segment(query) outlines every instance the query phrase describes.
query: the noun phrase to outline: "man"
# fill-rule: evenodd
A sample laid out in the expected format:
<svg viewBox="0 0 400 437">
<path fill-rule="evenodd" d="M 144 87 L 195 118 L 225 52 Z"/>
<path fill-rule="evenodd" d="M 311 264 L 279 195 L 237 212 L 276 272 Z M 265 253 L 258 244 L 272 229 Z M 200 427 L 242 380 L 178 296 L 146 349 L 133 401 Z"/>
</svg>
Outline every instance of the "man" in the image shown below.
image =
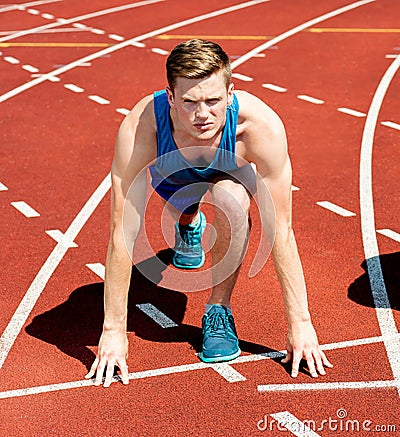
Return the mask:
<svg viewBox="0 0 400 437">
<path fill-rule="evenodd" d="M 281 285 L 288 323 L 287 354 L 282 363 L 292 362 L 291 376 L 297 377 L 301 359 L 305 359 L 311 375 L 325 374 L 324 366 L 332 366 L 320 348 L 308 309 L 305 283 L 291 223 L 291 166 L 288 154 L 284 127 L 278 116 L 264 103 L 253 95 L 243 91 L 233 91 L 229 58 L 218 44 L 201 40 L 191 40 L 180 44 L 172 51 L 167 61 L 167 90 L 143 98 L 133 109 L 123 122 L 118 133 L 112 170 L 111 230 L 106 262 L 104 324 L 96 358 L 86 378 L 96 376 L 94 385 L 101 385 L 105 371 L 104 387 L 110 386 L 115 366 L 120 367 L 122 383 L 128 384 L 128 371 L 126 360 L 128 351 L 127 328 L 127 300 L 132 263 L 127 247 L 132 250 L 143 220 L 146 198 L 146 168 L 150 169 L 152 185 L 164 200 L 168 209 L 176 220 L 173 264 L 176 268 L 191 269 L 202 267 L 204 260 L 201 238 L 205 227 L 206 219 L 200 208 L 201 200 L 208 188 L 211 192 L 215 206 L 214 223 L 217 238 L 211 250 L 213 265 L 213 288 L 202 320 L 203 345 L 200 357 L 205 362 L 230 361 L 241 354 L 230 305 L 230 299 L 247 245 L 249 230 L 250 195 L 254 193 L 255 177 L 253 163 L 257 169 L 259 206 L 265 232 L 269 234 L 275 225 L 275 242 L 272 250 L 276 271 Z M 271 213 L 266 200 L 268 189 L 275 207 L 275 223 L 271 223 Z M 124 204 L 129 211 L 129 222 L 122 227 Z"/>
</svg>

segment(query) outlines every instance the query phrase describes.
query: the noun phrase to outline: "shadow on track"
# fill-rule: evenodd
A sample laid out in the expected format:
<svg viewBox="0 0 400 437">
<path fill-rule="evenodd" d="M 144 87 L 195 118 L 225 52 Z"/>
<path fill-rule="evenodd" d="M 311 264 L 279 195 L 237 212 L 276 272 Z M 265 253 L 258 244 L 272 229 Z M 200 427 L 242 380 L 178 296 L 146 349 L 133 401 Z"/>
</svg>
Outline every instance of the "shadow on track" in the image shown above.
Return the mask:
<svg viewBox="0 0 400 437">
<path fill-rule="evenodd" d="M 386 289 L 388 295 L 391 308 L 395 310 L 400 310 L 400 252 L 381 255 L 379 257 Z M 365 272 L 351 284 L 348 290 L 348 297 L 353 301 L 361 305 L 369 307 L 375 307 L 372 295 L 366 259 L 364 260 L 361 265 Z"/>
<path fill-rule="evenodd" d="M 186 342 L 197 352 L 201 350 L 201 328 L 182 323 L 186 309 L 188 297 L 180 292 L 160 287 L 147 279 L 139 272 L 151 269 L 154 277 L 154 269 L 158 269 L 157 273 L 162 279 L 162 270 L 160 266 L 168 264 L 172 257 L 172 249 L 167 249 L 159 252 L 156 256 L 142 262 L 138 267 L 133 266 L 128 302 L 128 332 L 133 332 L 140 338 L 156 342 Z M 30 325 L 26 327 L 26 332 L 32 336 L 53 345 L 66 354 L 80 361 L 89 369 L 95 357 L 94 353 L 86 346 L 97 346 L 101 334 L 104 314 L 103 304 L 104 284 L 102 282 L 82 286 L 73 291 L 67 300 L 58 306 L 35 317 Z M 178 327 L 164 329 L 138 309 L 136 304 L 151 303 L 176 323 Z M 251 342 L 241 341 L 240 346 L 243 351 L 251 353 L 265 353 L 273 350 Z"/>
</svg>

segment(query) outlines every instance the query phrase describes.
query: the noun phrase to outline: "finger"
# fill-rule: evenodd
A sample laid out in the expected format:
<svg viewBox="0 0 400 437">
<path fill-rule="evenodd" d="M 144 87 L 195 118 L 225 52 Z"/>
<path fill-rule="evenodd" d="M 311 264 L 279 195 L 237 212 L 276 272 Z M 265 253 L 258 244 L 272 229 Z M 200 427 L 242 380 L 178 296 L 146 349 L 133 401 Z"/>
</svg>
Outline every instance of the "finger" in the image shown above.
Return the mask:
<svg viewBox="0 0 400 437">
<path fill-rule="evenodd" d="M 107 365 L 106 375 L 104 383 L 104 387 L 106 388 L 110 386 L 111 384 L 114 373 L 114 368 L 115 364 L 114 361 L 109 361 Z"/>
<path fill-rule="evenodd" d="M 321 355 L 317 353 L 316 353 L 314 357 L 315 362 L 317 370 L 321 375 L 326 375 L 326 371 L 325 371 L 321 357 Z"/>
<path fill-rule="evenodd" d="M 293 356 L 292 352 L 287 352 L 287 354 L 281 361 L 282 364 L 286 364 L 292 360 L 292 356 Z"/>
<path fill-rule="evenodd" d="M 91 367 L 89 371 L 85 376 L 86 379 L 89 379 L 93 377 L 96 371 L 99 361 L 99 360 L 100 359 L 96 358 Z"/>
<path fill-rule="evenodd" d="M 324 352 L 321 349 L 320 353 L 324 366 L 331 368 L 333 367 L 333 364 L 329 362 L 329 361 L 326 356 Z"/>
<path fill-rule="evenodd" d="M 291 376 L 295 378 L 298 376 L 300 364 L 302 356 L 302 354 L 300 353 L 295 353 L 293 354 L 292 369 Z"/>
<path fill-rule="evenodd" d="M 307 365 L 311 376 L 315 378 L 318 377 L 318 374 L 316 370 L 314 362 L 314 358 L 311 354 L 307 354 L 306 359 Z"/>
<path fill-rule="evenodd" d="M 123 384 L 125 385 L 129 384 L 128 366 L 125 361 L 120 362 L 118 365 L 121 371 L 121 379 Z"/>
<path fill-rule="evenodd" d="M 101 360 L 97 367 L 96 376 L 94 385 L 96 386 L 100 386 L 102 383 L 104 372 L 106 361 L 102 360 Z"/>
</svg>

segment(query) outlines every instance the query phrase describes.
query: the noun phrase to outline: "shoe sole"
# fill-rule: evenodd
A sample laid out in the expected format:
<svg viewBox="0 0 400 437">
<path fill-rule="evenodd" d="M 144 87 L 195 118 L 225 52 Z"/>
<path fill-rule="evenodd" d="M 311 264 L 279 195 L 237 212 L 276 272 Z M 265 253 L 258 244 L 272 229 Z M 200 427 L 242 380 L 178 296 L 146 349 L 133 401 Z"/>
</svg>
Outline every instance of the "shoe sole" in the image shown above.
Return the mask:
<svg viewBox="0 0 400 437">
<path fill-rule="evenodd" d="M 195 265 L 188 265 L 180 264 L 176 261 L 175 256 L 175 254 L 172 260 L 172 264 L 177 268 L 182 269 L 188 269 L 188 270 L 201 268 L 204 265 L 205 261 L 205 255 L 203 252 L 202 256 L 201 261 L 199 264 Z"/>
<path fill-rule="evenodd" d="M 239 348 L 238 351 L 231 355 L 226 356 L 212 357 L 204 357 L 202 352 L 200 353 L 199 354 L 200 359 L 204 362 L 209 363 L 224 362 L 233 360 L 240 356 L 241 352 L 241 351 Z"/>
</svg>

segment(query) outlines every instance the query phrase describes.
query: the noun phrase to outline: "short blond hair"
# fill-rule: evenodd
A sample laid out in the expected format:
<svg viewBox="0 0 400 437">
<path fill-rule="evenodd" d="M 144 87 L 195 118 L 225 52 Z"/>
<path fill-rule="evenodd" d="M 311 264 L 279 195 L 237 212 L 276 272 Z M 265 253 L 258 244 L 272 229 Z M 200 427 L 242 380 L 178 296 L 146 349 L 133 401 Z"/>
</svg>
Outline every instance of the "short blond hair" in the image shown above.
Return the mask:
<svg viewBox="0 0 400 437">
<path fill-rule="evenodd" d="M 167 77 L 169 87 L 173 91 L 178 77 L 182 77 L 190 79 L 201 79 L 207 77 L 216 72 L 222 71 L 225 79 L 227 90 L 231 80 L 231 67 L 229 57 L 219 45 L 211 41 L 199 39 L 192 39 L 179 44 L 173 49 L 168 58 L 166 63 Z"/>
</svg>

